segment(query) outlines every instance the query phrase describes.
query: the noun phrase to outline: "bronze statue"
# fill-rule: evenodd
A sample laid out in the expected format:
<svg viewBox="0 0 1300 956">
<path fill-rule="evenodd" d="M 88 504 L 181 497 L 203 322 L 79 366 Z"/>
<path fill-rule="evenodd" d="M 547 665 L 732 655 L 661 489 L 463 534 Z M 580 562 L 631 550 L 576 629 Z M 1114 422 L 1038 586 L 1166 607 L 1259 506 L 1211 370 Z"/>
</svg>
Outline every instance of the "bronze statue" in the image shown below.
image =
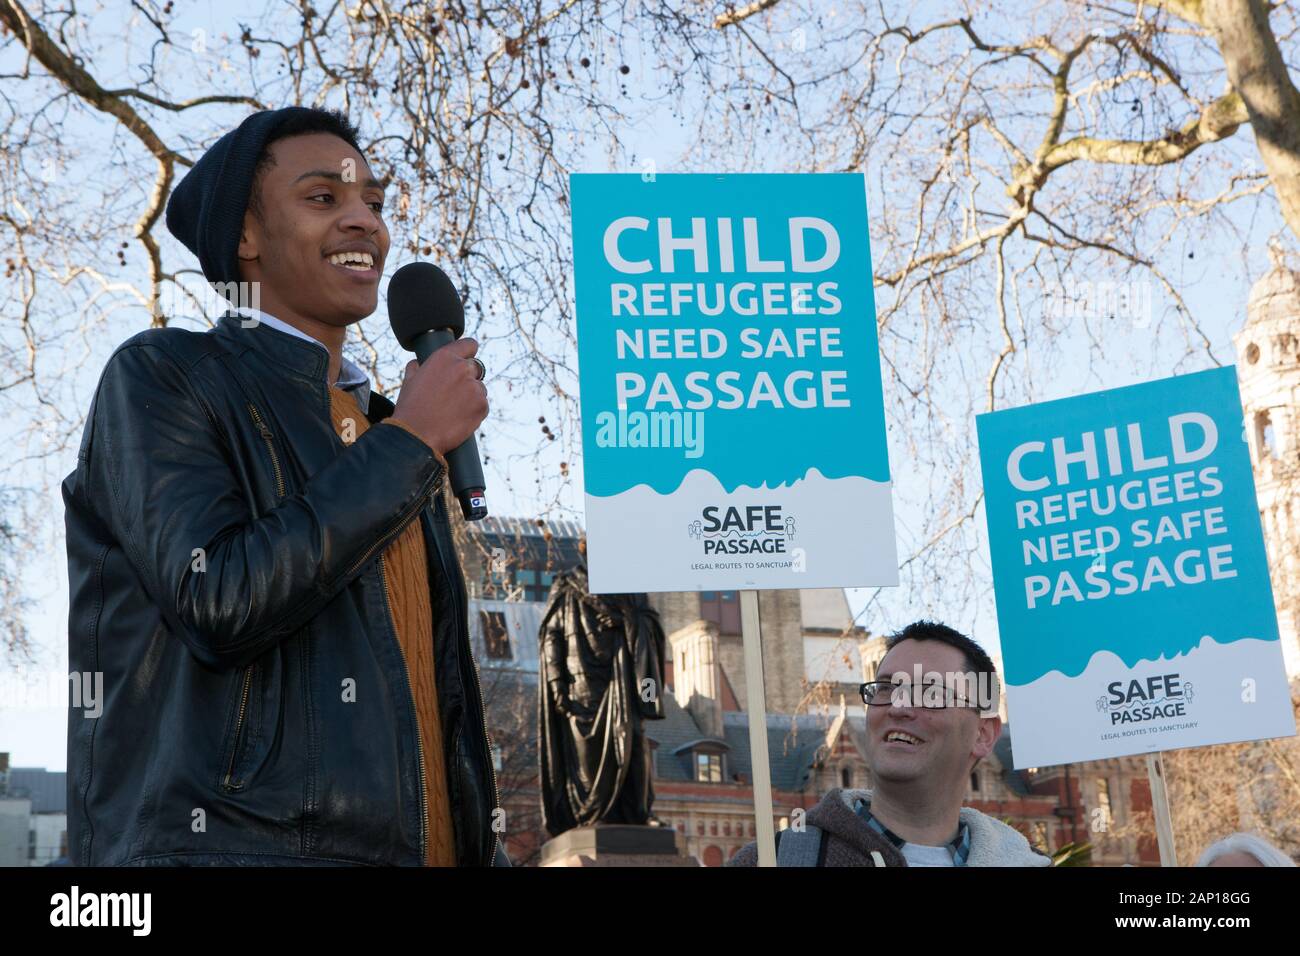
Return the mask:
<svg viewBox="0 0 1300 956">
<path fill-rule="evenodd" d="M 644 719 L 663 719 L 663 689 L 665 638 L 658 612 L 651 608 L 644 594 L 589 595 L 586 566 L 560 574 L 554 581 L 540 629 L 539 682 L 539 745 L 543 823 L 552 838 L 576 827 L 597 824 L 661 825 L 651 814 L 653 795 L 650 754 L 641 725 Z"/>
</svg>

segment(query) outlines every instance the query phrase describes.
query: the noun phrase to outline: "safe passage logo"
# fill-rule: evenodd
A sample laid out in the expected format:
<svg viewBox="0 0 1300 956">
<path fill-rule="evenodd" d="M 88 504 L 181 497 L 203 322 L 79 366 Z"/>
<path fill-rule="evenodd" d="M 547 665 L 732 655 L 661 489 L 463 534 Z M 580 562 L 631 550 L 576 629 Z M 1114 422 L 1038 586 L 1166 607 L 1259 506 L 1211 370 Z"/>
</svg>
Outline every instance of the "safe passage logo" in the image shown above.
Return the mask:
<svg viewBox="0 0 1300 956">
<path fill-rule="evenodd" d="M 574 259 L 589 578 L 593 592 L 894 585 L 898 576 L 864 180 L 861 174 L 654 175 L 576 174 L 571 177 Z M 796 514 L 800 547 L 791 550 Z"/>
<path fill-rule="evenodd" d="M 1177 673 L 1148 676 L 1145 680 L 1133 679 L 1111 682 L 1097 701 L 1097 710 L 1105 714 L 1111 725 L 1135 724 L 1160 719 L 1186 716 L 1195 693 L 1191 682 L 1183 683 Z"/>
<path fill-rule="evenodd" d="M 1016 727 L 1015 766 L 1035 766 L 1277 736 L 1295 733 L 1235 369 L 1227 367 L 982 415 L 977 422 L 999 630 L 1004 658 L 1009 716 Z"/>
<path fill-rule="evenodd" d="M 784 513 L 780 505 L 753 505 L 746 507 L 708 505 L 702 509 L 701 516 L 688 525 L 689 538 L 699 542 L 703 555 L 738 554 L 786 554 L 795 536 L 797 523 L 794 514 Z"/>
</svg>

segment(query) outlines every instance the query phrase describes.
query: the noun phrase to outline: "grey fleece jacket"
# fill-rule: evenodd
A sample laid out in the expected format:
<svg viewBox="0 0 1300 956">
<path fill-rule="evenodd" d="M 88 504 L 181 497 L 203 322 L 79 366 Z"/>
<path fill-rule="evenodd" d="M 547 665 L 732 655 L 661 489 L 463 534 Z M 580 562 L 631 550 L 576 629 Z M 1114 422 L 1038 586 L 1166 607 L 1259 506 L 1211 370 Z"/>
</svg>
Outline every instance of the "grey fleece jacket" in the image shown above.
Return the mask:
<svg viewBox="0 0 1300 956">
<path fill-rule="evenodd" d="M 864 789 L 837 789 L 830 790 L 817 805 L 808 811 L 806 822 L 824 831 L 825 849 L 824 866 L 907 866 L 904 857 L 887 839 L 868 826 L 854 810 L 855 801 L 860 798 L 870 803 L 872 791 Z M 1050 866 L 1051 859 L 1032 848 L 1024 836 L 1011 827 L 970 807 L 962 807 L 958 813 L 970 829 L 971 849 L 966 863 L 968 867 L 1025 866 Z M 757 866 L 757 843 L 751 843 L 741 848 L 727 866 Z"/>
</svg>

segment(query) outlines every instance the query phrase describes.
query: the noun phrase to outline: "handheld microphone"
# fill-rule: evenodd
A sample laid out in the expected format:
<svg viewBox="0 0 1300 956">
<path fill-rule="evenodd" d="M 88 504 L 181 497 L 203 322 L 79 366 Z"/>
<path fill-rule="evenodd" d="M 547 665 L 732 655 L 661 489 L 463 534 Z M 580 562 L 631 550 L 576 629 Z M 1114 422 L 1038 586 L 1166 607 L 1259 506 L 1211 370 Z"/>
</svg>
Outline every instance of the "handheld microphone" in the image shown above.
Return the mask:
<svg viewBox="0 0 1300 956">
<path fill-rule="evenodd" d="M 403 348 L 414 353 L 421 364 L 434 352 L 462 336 L 464 329 L 463 304 L 450 278 L 434 264 L 425 262 L 413 262 L 397 270 L 390 282 L 388 290 L 388 307 L 390 323 L 395 336 Z M 458 500 L 465 520 L 480 520 L 488 515 L 482 466 L 475 437 L 472 433 L 464 442 L 445 455 L 452 489 Z"/>
</svg>

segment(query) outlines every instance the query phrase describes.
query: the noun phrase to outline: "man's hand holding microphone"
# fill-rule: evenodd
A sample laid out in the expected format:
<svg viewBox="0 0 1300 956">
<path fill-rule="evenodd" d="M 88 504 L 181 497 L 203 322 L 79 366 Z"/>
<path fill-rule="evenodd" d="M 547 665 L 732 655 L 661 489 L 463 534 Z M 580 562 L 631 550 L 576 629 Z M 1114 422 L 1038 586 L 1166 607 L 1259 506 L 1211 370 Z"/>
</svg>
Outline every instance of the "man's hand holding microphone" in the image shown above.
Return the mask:
<svg viewBox="0 0 1300 956">
<path fill-rule="evenodd" d="M 423 364 L 413 359 L 406 365 L 400 393 L 391 418 L 406 425 L 440 455 L 444 457 L 472 436 L 488 414 L 489 406 L 486 386 L 479 376 L 481 367 L 474 360 L 479 345 L 473 338 L 461 338 L 432 353 Z"/>
</svg>

